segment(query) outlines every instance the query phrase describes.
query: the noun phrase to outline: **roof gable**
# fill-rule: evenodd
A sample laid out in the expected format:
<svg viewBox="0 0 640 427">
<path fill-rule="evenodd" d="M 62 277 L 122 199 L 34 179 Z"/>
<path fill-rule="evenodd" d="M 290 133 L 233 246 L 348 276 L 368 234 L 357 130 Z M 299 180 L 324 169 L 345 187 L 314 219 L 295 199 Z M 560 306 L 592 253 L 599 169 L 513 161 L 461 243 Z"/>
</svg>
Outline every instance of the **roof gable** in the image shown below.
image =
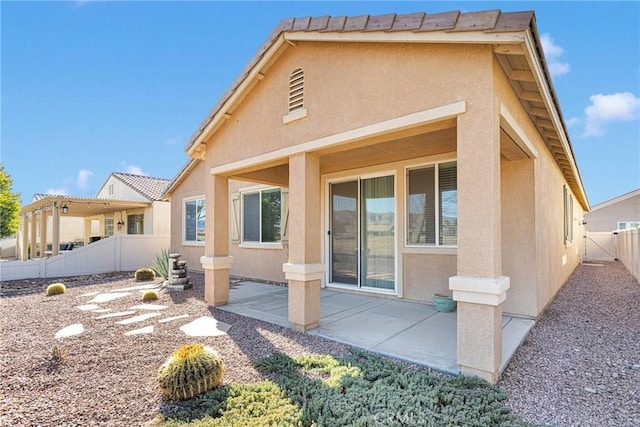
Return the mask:
<svg viewBox="0 0 640 427">
<path fill-rule="evenodd" d="M 640 187 L 638 189 L 628 192 L 605 201 L 593 206 L 591 209 L 591 212 L 610 206 L 623 201 L 631 198 L 640 196 Z"/>
</svg>

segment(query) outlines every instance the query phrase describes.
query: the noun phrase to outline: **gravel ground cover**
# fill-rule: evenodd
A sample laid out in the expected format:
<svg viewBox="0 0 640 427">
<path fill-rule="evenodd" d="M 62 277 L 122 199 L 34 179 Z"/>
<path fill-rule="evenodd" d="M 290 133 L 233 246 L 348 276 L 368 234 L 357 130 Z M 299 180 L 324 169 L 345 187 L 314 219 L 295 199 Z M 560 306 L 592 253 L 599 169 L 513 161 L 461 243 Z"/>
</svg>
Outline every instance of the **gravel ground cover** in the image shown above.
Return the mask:
<svg viewBox="0 0 640 427">
<path fill-rule="evenodd" d="M 160 324 L 155 317 L 133 325 L 118 325 L 115 319 L 96 320 L 99 314 L 75 308 L 90 301 L 94 292 L 105 292 L 139 285 L 128 274 L 87 276 L 61 280 L 69 285 L 66 294 L 47 298 L 43 292 L 52 279 L 2 283 L 1 291 L 0 342 L 0 425 L 14 426 L 135 426 L 146 425 L 166 407 L 155 387 L 156 371 L 171 352 L 182 345 L 199 342 L 215 347 L 227 361 L 226 382 L 252 383 L 263 378 L 251 365 L 257 360 L 280 351 L 295 358 L 310 353 L 346 356 L 349 350 L 341 344 L 209 307 L 202 301 L 204 287 L 202 274 L 192 274 L 193 289 L 181 292 L 162 292 L 156 304 L 166 305 L 162 318 L 187 314 L 188 318 Z M 517 415 L 532 423 L 563 426 L 640 426 L 640 348 L 639 285 L 620 263 L 610 263 L 600 267 L 580 266 L 547 310 L 510 363 L 500 383 L 509 393 L 509 404 Z M 181 324 L 211 313 L 218 320 L 232 325 L 227 335 L 198 338 L 188 337 L 178 328 Z M 98 305 L 115 312 L 141 304 L 141 291 L 130 291 L 131 295 Z M 82 334 L 57 340 L 53 336 L 62 328 L 75 323 L 82 323 L 85 330 Z M 155 326 L 152 334 L 125 336 L 124 332 L 149 325 Z M 52 359 L 52 351 L 57 345 L 65 355 L 57 364 Z"/>
<path fill-rule="evenodd" d="M 504 372 L 500 383 L 509 393 L 508 405 L 529 422 L 556 426 L 640 426 L 640 286 L 619 261 L 600 266 L 580 265 L 537 323 Z"/>
</svg>

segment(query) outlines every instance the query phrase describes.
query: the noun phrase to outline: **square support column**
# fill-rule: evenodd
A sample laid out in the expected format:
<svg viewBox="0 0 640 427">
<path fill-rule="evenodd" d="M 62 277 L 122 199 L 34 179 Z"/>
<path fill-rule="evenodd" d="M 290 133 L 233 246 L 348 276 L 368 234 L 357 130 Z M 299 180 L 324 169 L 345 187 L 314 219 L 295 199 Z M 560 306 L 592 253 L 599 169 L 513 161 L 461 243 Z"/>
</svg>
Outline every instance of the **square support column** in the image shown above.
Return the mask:
<svg viewBox="0 0 640 427">
<path fill-rule="evenodd" d="M 45 257 L 45 253 L 47 245 L 47 234 L 46 230 L 47 220 L 47 215 L 45 210 L 42 210 L 39 215 L 40 219 L 39 227 L 40 229 L 40 245 L 41 257 Z"/>
<path fill-rule="evenodd" d="M 292 155 L 289 159 L 289 219 L 290 223 L 289 242 L 289 262 L 283 265 L 283 270 L 288 281 L 288 313 L 292 328 L 296 330 L 303 331 L 317 327 L 320 319 L 320 288 L 321 280 L 324 274 L 324 266 L 321 262 L 321 238 L 320 177 L 319 160 L 317 156 L 306 153 Z"/>
<path fill-rule="evenodd" d="M 458 302 L 457 321 L 457 360 L 463 374 L 478 376 L 492 383 L 497 382 L 502 358 L 502 303 L 506 298 L 506 292 L 510 285 L 509 278 L 502 275 L 500 155 L 500 126 L 497 102 L 494 98 L 491 82 L 487 82 L 487 89 L 483 94 L 485 98 L 468 103 L 468 111 L 458 117 L 457 135 L 458 207 L 458 230 L 457 275 L 449 279 L 449 287 L 453 292 L 453 298 Z"/>
<path fill-rule="evenodd" d="M 29 254 L 28 255 L 29 233 L 29 227 L 28 218 L 29 218 L 26 214 L 22 214 L 22 222 L 21 226 L 22 228 L 20 254 L 20 260 L 24 261 L 28 260 Z"/>
<path fill-rule="evenodd" d="M 35 212 L 32 212 L 30 216 L 29 215 L 30 221 L 30 242 L 29 251 L 31 259 L 35 259 L 37 254 L 36 251 L 36 246 L 37 224 L 37 218 Z"/>
<path fill-rule="evenodd" d="M 55 256 L 59 254 L 60 242 L 60 206 L 56 203 L 53 208 L 52 217 L 52 255 Z"/>
<path fill-rule="evenodd" d="M 213 175 L 207 182 L 205 186 L 205 220 L 206 224 L 205 245 L 205 256 L 201 257 L 201 261 L 205 274 L 205 302 L 210 305 L 215 306 L 227 305 L 229 297 L 229 277 L 232 258 L 229 254 L 229 195 L 228 180 L 227 176 Z"/>
</svg>

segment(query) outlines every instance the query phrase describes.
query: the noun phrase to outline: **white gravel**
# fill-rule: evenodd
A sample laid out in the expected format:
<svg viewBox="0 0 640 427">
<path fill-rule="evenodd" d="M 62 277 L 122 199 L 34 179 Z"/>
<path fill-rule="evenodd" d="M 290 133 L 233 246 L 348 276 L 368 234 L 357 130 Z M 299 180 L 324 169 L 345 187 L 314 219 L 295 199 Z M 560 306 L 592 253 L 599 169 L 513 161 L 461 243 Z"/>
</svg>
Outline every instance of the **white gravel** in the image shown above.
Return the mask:
<svg viewBox="0 0 640 427">
<path fill-rule="evenodd" d="M 105 275 L 63 279 L 68 285 L 66 294 L 47 298 L 43 292 L 50 281 L 3 282 L 1 291 L 0 342 L 0 426 L 146 426 L 165 406 L 155 387 L 156 371 L 172 351 L 188 343 L 201 342 L 216 348 L 228 362 L 225 382 L 251 383 L 262 378 L 252 367 L 253 362 L 276 351 L 284 352 L 294 357 L 311 352 L 339 355 L 346 354 L 348 348 L 338 343 L 205 306 L 202 274 L 192 274 L 193 290 L 162 293 L 155 304 L 168 306 L 160 316 L 130 325 L 117 325 L 118 318 L 95 319 L 102 314 L 76 308 L 91 300 L 96 293 L 136 286 L 131 274 Z M 559 426 L 640 426 L 640 287 L 619 262 L 600 267 L 580 266 L 546 311 L 504 373 L 500 383 L 509 393 L 509 404 L 517 415 L 532 423 Z M 178 327 L 204 315 L 213 315 L 217 320 L 231 325 L 227 335 L 197 338 L 186 336 Z M 141 293 L 130 290 L 131 295 L 96 305 L 113 313 L 126 311 L 141 303 Z M 54 338 L 57 331 L 74 324 L 82 324 L 85 332 L 58 340 Z M 65 355 L 60 363 L 52 362 L 52 350 L 57 344 Z M 154 333 L 125 336 L 126 332 L 151 326 Z M 170 322 L 157 321 L 174 317 Z"/>
<path fill-rule="evenodd" d="M 640 426 L 640 286 L 619 261 L 598 266 L 580 265 L 537 323 L 504 372 L 500 383 L 509 393 L 509 405 L 528 422 L 558 426 Z"/>
</svg>

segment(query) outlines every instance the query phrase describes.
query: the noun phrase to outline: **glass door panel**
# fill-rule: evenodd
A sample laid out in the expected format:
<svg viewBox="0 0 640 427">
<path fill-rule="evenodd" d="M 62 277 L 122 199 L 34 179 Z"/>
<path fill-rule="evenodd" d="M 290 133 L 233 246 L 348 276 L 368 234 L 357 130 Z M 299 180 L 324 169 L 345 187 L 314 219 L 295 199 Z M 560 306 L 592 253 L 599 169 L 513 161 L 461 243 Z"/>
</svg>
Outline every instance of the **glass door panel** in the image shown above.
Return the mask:
<svg viewBox="0 0 640 427">
<path fill-rule="evenodd" d="M 361 187 L 361 259 L 361 286 L 394 290 L 395 284 L 395 216 L 394 177 L 389 176 L 361 180 Z"/>
<path fill-rule="evenodd" d="M 342 183 L 331 184 L 331 221 L 330 230 L 331 252 L 331 282 L 347 284 L 358 285 L 358 181 L 351 181 Z"/>
</svg>

